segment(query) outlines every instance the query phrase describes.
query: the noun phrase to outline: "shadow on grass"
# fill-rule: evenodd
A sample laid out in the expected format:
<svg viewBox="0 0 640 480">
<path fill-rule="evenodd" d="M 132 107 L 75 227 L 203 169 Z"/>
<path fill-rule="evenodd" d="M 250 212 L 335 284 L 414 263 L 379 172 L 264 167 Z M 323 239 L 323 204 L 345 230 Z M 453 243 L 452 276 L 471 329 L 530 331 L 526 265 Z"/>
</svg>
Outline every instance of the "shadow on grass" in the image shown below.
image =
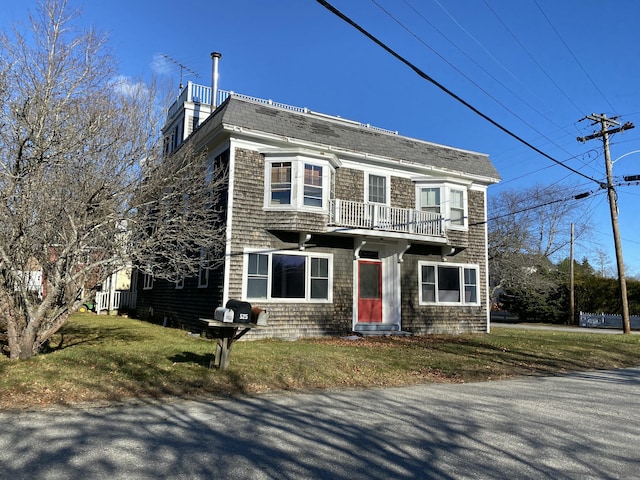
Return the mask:
<svg viewBox="0 0 640 480">
<path fill-rule="evenodd" d="M 191 352 L 182 352 L 182 353 L 171 356 L 168 358 L 171 362 L 176 363 L 191 363 L 208 368 L 209 368 L 215 358 L 215 354 L 211 353 L 203 354 L 198 354 Z"/>
</svg>

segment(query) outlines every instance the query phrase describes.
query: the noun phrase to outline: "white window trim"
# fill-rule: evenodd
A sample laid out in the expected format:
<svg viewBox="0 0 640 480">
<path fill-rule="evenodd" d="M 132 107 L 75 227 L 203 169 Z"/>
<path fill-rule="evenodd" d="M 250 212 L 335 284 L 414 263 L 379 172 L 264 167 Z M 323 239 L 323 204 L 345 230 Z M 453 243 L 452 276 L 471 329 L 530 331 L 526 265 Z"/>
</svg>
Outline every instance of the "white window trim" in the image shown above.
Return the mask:
<svg viewBox="0 0 640 480">
<path fill-rule="evenodd" d="M 437 181 L 429 182 L 420 182 L 416 184 L 416 209 L 421 211 L 421 192 L 423 188 L 440 188 L 440 213 L 445 221 L 444 222 L 445 229 L 459 230 L 468 231 L 469 220 L 468 189 L 468 185 L 448 182 Z M 463 192 L 463 206 L 464 210 L 463 225 L 451 224 L 451 190 L 459 190 Z"/>
<path fill-rule="evenodd" d="M 446 262 L 418 261 L 418 285 L 419 303 L 420 305 L 443 306 L 477 306 L 481 305 L 480 294 L 480 267 L 476 264 L 457 264 Z M 459 269 L 460 277 L 460 282 L 459 289 L 461 301 L 459 302 L 441 302 L 437 300 L 438 291 L 437 274 L 438 267 L 455 267 Z M 422 266 L 433 266 L 436 270 L 436 302 L 425 301 L 422 296 Z M 464 299 L 465 288 L 464 275 L 464 269 L 472 269 L 476 271 L 476 302 L 465 302 Z"/>
<path fill-rule="evenodd" d="M 264 303 L 317 303 L 328 304 L 333 303 L 333 255 L 328 253 L 306 252 L 301 252 L 285 250 L 245 249 L 243 257 L 243 267 L 242 298 L 246 300 L 257 301 Z M 302 256 L 307 258 L 305 265 L 305 298 L 271 298 L 272 258 L 274 254 L 297 256 Z M 260 254 L 268 256 L 267 293 L 267 298 L 256 298 L 247 296 L 248 264 L 248 254 Z M 328 294 L 326 299 L 311 298 L 311 281 L 310 258 L 324 258 L 328 259 Z"/>
<path fill-rule="evenodd" d="M 371 203 L 381 205 L 385 205 L 389 206 L 391 202 L 391 177 L 389 174 L 378 172 L 373 171 L 371 172 L 366 172 L 365 176 L 364 189 L 364 203 L 370 204 Z M 370 176 L 376 176 L 385 178 L 385 203 L 373 202 L 369 201 L 369 182 Z"/>
<path fill-rule="evenodd" d="M 264 174 L 265 182 L 263 208 L 266 210 L 273 210 L 277 211 L 288 210 L 304 211 L 325 213 L 328 212 L 332 173 L 333 169 L 328 161 L 321 160 L 308 156 L 299 154 L 295 155 L 268 156 L 265 161 L 265 170 Z M 271 166 L 275 163 L 280 163 L 283 162 L 291 162 L 291 203 L 271 205 Z M 304 170 L 305 164 L 322 167 L 322 207 L 304 205 Z"/>
</svg>

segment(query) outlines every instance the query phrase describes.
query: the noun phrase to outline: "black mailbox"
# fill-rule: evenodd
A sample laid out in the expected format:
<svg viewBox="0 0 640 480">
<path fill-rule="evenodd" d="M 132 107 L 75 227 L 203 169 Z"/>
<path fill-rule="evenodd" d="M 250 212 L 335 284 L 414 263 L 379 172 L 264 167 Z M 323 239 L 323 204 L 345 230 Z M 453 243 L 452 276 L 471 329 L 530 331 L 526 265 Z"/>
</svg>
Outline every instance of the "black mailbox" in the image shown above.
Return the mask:
<svg viewBox="0 0 640 480">
<path fill-rule="evenodd" d="M 252 308 L 250 303 L 237 300 L 228 300 L 225 307 L 233 311 L 234 312 L 234 316 L 233 323 L 250 323 L 251 317 L 251 310 Z"/>
</svg>

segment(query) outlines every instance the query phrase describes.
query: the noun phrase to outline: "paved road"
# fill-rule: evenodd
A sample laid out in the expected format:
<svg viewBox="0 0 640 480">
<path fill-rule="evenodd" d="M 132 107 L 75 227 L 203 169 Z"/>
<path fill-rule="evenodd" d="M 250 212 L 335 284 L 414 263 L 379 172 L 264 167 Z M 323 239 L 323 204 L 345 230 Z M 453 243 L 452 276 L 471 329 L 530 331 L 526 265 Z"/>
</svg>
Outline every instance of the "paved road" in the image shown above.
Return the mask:
<svg viewBox="0 0 640 480">
<path fill-rule="evenodd" d="M 550 478 L 557 479 L 631 479 L 640 476 L 640 368 L 615 371 L 457 385 L 428 385 L 415 387 L 263 396 L 233 400 L 179 401 L 163 404 L 152 403 L 115 407 L 0 414 L 0 478 L 15 479 L 331 479 L 349 480 L 370 479 Z"/>
<path fill-rule="evenodd" d="M 505 323 L 491 322 L 491 329 L 508 328 L 538 330 L 547 330 L 562 331 L 574 333 L 603 334 L 623 335 L 624 334 L 621 328 L 601 328 L 591 327 L 569 326 L 528 323 Z M 640 330 L 632 330 L 631 334 L 636 335 L 640 334 Z"/>
</svg>

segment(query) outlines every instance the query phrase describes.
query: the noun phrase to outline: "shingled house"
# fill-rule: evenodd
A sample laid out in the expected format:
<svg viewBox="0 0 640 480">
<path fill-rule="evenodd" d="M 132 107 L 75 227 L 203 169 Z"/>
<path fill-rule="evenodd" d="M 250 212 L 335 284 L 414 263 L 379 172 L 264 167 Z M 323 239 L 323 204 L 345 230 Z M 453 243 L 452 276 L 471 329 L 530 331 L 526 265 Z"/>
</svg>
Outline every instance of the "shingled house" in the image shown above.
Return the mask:
<svg viewBox="0 0 640 480">
<path fill-rule="evenodd" d="M 189 83 L 170 109 L 164 130 L 167 152 L 179 147 L 184 142 L 192 142 L 196 149 L 206 149 L 210 163 L 221 162 L 229 166 L 226 199 L 226 253 L 223 266 L 176 284 L 141 277 L 137 305 L 137 316 L 195 326 L 199 317 L 212 317 L 215 308 L 234 298 L 269 311 L 269 328 L 250 331 L 249 337 L 293 338 L 342 334 L 353 331 L 372 334 L 400 332 L 429 333 L 484 332 L 489 326 L 487 267 L 486 188 L 500 179 L 487 155 L 404 137 L 394 132 L 311 111 L 223 91 L 212 96 L 212 89 Z M 213 96 L 219 99 L 217 108 L 210 105 Z"/>
</svg>

